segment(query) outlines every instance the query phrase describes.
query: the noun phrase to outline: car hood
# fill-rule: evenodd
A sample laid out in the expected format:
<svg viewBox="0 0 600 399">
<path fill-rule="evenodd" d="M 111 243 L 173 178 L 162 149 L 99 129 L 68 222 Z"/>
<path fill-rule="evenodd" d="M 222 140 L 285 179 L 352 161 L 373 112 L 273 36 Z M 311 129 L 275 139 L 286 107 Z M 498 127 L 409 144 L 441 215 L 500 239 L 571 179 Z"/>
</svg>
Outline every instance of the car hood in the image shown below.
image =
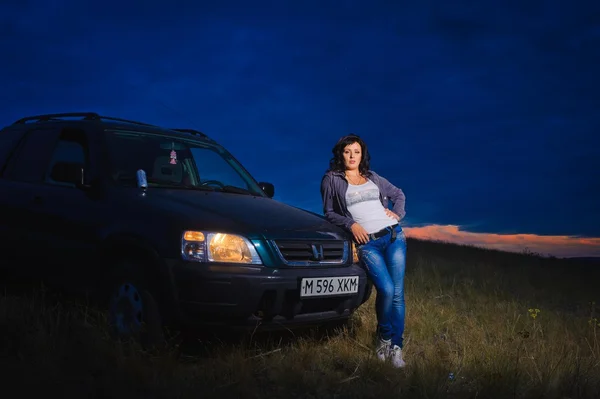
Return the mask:
<svg viewBox="0 0 600 399">
<path fill-rule="evenodd" d="M 298 238 L 321 239 L 343 239 L 347 238 L 343 230 L 329 222 L 322 217 L 312 213 L 269 198 L 249 195 L 207 191 L 185 190 L 156 189 L 148 191 L 147 200 L 154 198 L 170 209 L 177 209 L 184 217 L 188 226 L 200 229 L 208 229 L 223 228 L 240 232 L 250 236 L 261 235 L 266 238 Z"/>
</svg>

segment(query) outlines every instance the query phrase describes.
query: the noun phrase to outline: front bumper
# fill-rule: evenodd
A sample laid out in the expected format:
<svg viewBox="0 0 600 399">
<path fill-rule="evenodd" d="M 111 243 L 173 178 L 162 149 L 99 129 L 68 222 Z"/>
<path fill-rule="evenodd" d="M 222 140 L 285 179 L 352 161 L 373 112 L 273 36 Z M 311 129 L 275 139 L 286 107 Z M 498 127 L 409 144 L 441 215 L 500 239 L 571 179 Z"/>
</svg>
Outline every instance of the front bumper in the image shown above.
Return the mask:
<svg viewBox="0 0 600 399">
<path fill-rule="evenodd" d="M 347 318 L 368 299 L 371 290 L 364 270 L 358 264 L 347 267 L 307 267 L 271 268 L 260 266 L 251 266 L 206 264 L 178 261 L 172 261 L 169 266 L 180 321 L 187 325 L 202 325 L 211 324 L 258 328 L 273 328 L 320 323 Z M 354 293 L 304 298 L 300 296 L 301 278 L 342 277 L 358 276 L 358 291 Z"/>
</svg>

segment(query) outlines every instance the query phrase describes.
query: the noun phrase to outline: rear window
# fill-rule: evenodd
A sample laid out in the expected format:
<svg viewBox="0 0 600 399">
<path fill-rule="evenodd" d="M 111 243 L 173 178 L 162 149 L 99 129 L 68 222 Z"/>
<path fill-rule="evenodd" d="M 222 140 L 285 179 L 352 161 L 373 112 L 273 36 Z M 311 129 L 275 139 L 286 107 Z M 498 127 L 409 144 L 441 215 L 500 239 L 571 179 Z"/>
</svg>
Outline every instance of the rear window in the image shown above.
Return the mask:
<svg viewBox="0 0 600 399">
<path fill-rule="evenodd" d="M 20 129 L 14 129 L 10 130 L 0 131 L 0 171 L 3 170 L 5 164 L 13 149 L 14 149 L 18 142 L 25 132 Z"/>
</svg>

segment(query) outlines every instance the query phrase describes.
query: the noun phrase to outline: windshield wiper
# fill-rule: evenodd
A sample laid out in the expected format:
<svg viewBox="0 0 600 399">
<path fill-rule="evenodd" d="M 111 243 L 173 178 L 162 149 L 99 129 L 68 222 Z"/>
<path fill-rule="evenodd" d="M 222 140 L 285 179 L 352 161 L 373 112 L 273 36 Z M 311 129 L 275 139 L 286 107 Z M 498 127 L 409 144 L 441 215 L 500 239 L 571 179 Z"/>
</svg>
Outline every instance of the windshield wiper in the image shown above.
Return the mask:
<svg viewBox="0 0 600 399">
<path fill-rule="evenodd" d="M 260 195 L 256 193 L 247 189 L 229 185 L 226 185 L 222 187 L 219 187 L 204 185 L 197 186 L 193 185 L 188 185 L 170 181 L 166 180 L 152 178 L 148 179 L 148 183 L 153 185 L 155 187 L 163 187 L 179 189 L 186 189 L 204 191 L 220 191 L 230 193 L 240 194 L 247 195 Z"/>
<path fill-rule="evenodd" d="M 221 187 L 221 191 L 231 193 L 243 194 L 248 195 L 257 195 L 256 193 L 249 190 L 234 186 L 228 185 Z"/>
<path fill-rule="evenodd" d="M 186 189 L 204 191 L 216 191 L 214 187 L 204 186 L 200 186 L 188 185 L 160 179 L 149 179 L 148 182 L 149 184 L 158 185 L 153 187 L 165 187 L 179 189 Z"/>
</svg>

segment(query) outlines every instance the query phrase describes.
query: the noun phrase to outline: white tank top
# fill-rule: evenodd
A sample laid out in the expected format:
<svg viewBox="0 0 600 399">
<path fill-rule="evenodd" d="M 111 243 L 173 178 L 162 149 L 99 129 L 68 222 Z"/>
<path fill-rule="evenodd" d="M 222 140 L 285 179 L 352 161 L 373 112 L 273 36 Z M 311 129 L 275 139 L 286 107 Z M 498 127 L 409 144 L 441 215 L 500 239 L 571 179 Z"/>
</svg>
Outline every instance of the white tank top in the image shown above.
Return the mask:
<svg viewBox="0 0 600 399">
<path fill-rule="evenodd" d="M 345 198 L 348 210 L 351 214 L 353 219 L 358 223 L 370 234 L 397 223 L 395 219 L 386 215 L 385 210 L 379 198 L 380 193 L 378 188 L 372 181 L 367 179 L 367 182 L 361 185 L 353 185 L 349 183 Z"/>
</svg>

